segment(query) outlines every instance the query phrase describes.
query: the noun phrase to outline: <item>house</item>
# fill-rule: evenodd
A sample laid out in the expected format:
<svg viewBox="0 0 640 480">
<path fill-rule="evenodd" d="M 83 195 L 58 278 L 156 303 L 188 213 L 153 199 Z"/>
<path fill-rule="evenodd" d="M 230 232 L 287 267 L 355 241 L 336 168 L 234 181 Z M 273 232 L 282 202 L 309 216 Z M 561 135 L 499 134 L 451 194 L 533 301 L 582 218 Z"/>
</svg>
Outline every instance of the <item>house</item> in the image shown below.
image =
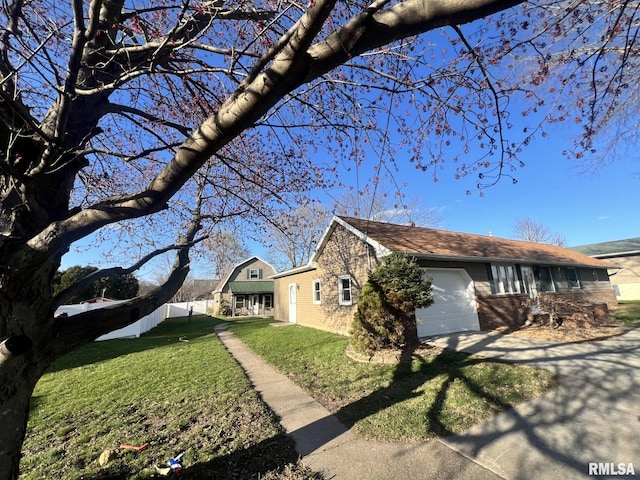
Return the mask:
<svg viewBox="0 0 640 480">
<path fill-rule="evenodd" d="M 348 335 L 360 291 L 367 279 L 368 271 L 375 268 L 385 256 L 394 251 L 406 253 L 415 258 L 431 278 L 435 302 L 430 308 L 416 311 L 419 336 L 425 336 L 469 330 L 489 330 L 504 326 L 511 327 L 522 325 L 531 313 L 531 305 L 542 296 L 567 299 L 577 302 L 605 303 L 612 307 L 618 304 L 606 271 L 611 265 L 601 260 L 556 246 L 439 230 L 376 222 L 346 217 L 334 217 L 308 264 L 274 275 L 274 317 L 278 320 L 292 322 Z"/>
<path fill-rule="evenodd" d="M 214 311 L 218 314 L 223 314 L 222 307 L 226 307 L 227 313 L 233 316 L 245 315 L 266 316 L 273 316 L 273 303 L 274 281 L 268 278 L 277 272 L 270 264 L 256 256 L 254 256 L 234 266 L 220 281 L 213 292 L 214 300 Z"/>
<path fill-rule="evenodd" d="M 106 303 L 110 303 L 115 301 L 115 300 L 104 297 L 93 297 L 95 298 L 88 299 L 80 302 L 80 304 L 89 304 Z"/>
<path fill-rule="evenodd" d="M 216 288 L 220 281 L 219 279 L 211 280 L 213 279 L 194 279 L 192 283 L 191 294 L 191 300 L 203 300 L 211 298 L 212 291 Z"/>
<path fill-rule="evenodd" d="M 635 238 L 576 246 L 571 249 L 592 257 L 594 258 L 601 259 L 615 263 L 618 268 L 608 270 L 613 289 L 618 300 L 624 301 L 631 300 L 640 300 L 640 236 Z"/>
</svg>

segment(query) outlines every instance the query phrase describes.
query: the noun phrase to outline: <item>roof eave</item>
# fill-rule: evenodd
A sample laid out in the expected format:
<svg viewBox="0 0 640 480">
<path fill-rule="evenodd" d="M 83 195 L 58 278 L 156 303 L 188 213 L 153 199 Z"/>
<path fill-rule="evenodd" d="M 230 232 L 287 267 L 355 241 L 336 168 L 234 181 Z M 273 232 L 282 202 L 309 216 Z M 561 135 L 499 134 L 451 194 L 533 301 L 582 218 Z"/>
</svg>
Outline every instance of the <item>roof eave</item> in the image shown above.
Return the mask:
<svg viewBox="0 0 640 480">
<path fill-rule="evenodd" d="M 640 255 L 640 250 L 637 250 L 633 251 L 629 251 L 610 253 L 588 255 L 594 258 L 606 258 L 623 257 L 627 256 Z"/>
<path fill-rule="evenodd" d="M 430 253 L 406 252 L 402 252 L 418 259 L 427 259 L 445 261 L 468 262 L 479 263 L 502 262 L 508 262 L 522 264 L 536 264 L 550 266 L 580 267 L 601 268 L 605 269 L 610 268 L 619 268 L 614 265 L 591 264 L 576 262 L 570 262 L 521 258 L 489 257 L 466 256 L 448 255 Z"/>
<path fill-rule="evenodd" d="M 274 275 L 268 277 L 268 279 L 276 279 L 280 278 L 310 271 L 317 269 L 317 264 L 314 262 L 303 266 L 297 267 L 277 273 Z"/>
</svg>

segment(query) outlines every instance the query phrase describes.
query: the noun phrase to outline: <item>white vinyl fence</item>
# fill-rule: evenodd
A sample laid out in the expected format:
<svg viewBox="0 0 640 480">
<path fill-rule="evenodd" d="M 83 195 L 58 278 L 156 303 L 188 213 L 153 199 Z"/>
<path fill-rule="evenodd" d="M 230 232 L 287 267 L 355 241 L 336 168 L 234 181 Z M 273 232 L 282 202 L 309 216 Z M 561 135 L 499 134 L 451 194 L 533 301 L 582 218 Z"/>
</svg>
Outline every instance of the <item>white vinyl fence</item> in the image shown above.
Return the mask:
<svg viewBox="0 0 640 480">
<path fill-rule="evenodd" d="M 107 340 L 119 338 L 137 338 L 142 334 L 150 330 L 166 319 L 174 317 L 187 316 L 191 308 L 193 308 L 193 314 L 206 314 L 209 304 L 213 305 L 213 300 L 203 300 L 201 301 L 185 302 L 164 304 L 153 312 L 130 325 L 108 333 L 97 338 L 97 341 Z M 70 316 L 96 309 L 123 303 L 125 301 L 110 301 L 112 302 L 91 303 L 87 303 L 72 305 L 64 305 L 59 307 L 56 311 L 56 316 L 65 313 Z"/>
</svg>

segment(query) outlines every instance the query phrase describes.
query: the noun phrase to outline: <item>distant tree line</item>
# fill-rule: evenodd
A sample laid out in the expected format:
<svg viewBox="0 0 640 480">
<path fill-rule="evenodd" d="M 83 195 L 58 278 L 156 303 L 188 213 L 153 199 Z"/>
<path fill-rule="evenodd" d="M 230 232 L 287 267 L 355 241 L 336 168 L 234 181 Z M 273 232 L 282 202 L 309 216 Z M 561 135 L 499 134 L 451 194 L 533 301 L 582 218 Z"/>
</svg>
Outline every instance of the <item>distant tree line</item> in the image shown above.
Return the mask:
<svg viewBox="0 0 640 480">
<path fill-rule="evenodd" d="M 91 283 L 71 296 L 67 303 L 73 304 L 99 297 L 104 297 L 116 300 L 122 300 L 132 298 L 136 296 L 139 288 L 139 283 L 136 277 L 130 273 L 125 275 L 115 276 L 100 279 Z M 92 266 L 73 266 L 65 270 L 61 270 L 56 273 L 52 284 L 54 296 L 56 295 L 88 275 L 96 272 L 99 268 Z"/>
</svg>

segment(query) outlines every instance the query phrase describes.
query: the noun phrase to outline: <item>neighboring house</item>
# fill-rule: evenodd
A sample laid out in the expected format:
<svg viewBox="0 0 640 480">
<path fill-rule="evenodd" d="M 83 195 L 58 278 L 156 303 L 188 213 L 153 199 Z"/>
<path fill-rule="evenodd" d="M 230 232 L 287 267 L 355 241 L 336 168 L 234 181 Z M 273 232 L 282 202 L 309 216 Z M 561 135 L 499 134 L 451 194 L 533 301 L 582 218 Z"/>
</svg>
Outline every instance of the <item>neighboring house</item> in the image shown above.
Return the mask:
<svg viewBox="0 0 640 480">
<path fill-rule="evenodd" d="M 573 247 L 571 249 L 592 257 L 612 262 L 618 267 L 609 270 L 610 280 L 618 300 L 640 300 L 640 237 L 628 239 L 584 245 Z"/>
<path fill-rule="evenodd" d="M 193 300 L 203 300 L 211 298 L 212 291 L 216 288 L 220 281 L 216 279 L 217 280 L 203 279 L 194 279 L 192 285 L 192 291 L 191 298 Z"/>
<path fill-rule="evenodd" d="M 232 316 L 246 315 L 267 316 L 273 315 L 273 303 L 274 281 L 268 278 L 276 273 L 275 269 L 268 263 L 255 256 L 240 263 L 234 267 L 222 278 L 213 292 L 214 296 L 214 313 L 219 314 L 220 308 L 225 302 L 230 308 Z"/>
<path fill-rule="evenodd" d="M 531 313 L 531 304 L 543 295 L 580 302 L 617 304 L 607 273 L 610 264 L 557 246 L 423 228 L 382 223 L 345 217 L 334 217 L 309 264 L 274 275 L 274 318 L 348 335 L 360 291 L 367 279 L 368 271 L 375 268 L 389 252 L 398 251 L 413 256 L 433 280 L 434 303 L 430 308 L 416 311 L 419 336 L 425 336 L 469 330 L 488 330 L 503 326 L 518 326 L 523 324 Z"/>
<path fill-rule="evenodd" d="M 96 297 L 86 300 L 80 302 L 80 304 L 86 304 L 86 303 L 90 304 L 103 303 L 107 303 L 114 302 L 115 300 L 103 297 Z"/>
</svg>

